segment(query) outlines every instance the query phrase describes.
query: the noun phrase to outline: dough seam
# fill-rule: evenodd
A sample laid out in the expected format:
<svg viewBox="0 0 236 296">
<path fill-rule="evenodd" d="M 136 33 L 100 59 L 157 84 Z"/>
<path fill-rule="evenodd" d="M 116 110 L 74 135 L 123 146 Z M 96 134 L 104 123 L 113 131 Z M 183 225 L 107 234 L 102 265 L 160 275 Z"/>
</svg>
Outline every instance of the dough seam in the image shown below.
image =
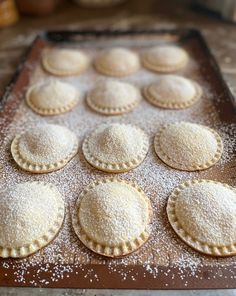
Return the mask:
<svg viewBox="0 0 236 296">
<path fill-rule="evenodd" d="M 157 155 L 166 165 L 179 170 L 190 171 L 203 170 L 208 168 L 214 165 L 221 157 L 223 149 L 223 144 L 221 138 L 217 132 L 212 129 L 205 126 L 203 127 L 209 130 L 214 135 L 217 142 L 217 150 L 213 158 L 201 165 L 194 165 L 186 167 L 186 166 L 170 158 L 165 152 L 162 148 L 159 141 L 160 137 L 168 125 L 164 125 L 166 126 L 161 127 L 154 139 L 154 145 L 155 151 Z M 178 168 L 175 167 L 175 164 L 177 164 Z"/>
<path fill-rule="evenodd" d="M 168 199 L 167 208 L 166 208 L 168 219 L 173 229 L 178 236 L 188 245 L 198 251 L 208 255 L 225 257 L 227 256 L 231 256 L 236 254 L 236 241 L 234 244 L 222 246 L 216 246 L 205 243 L 198 240 L 193 237 L 183 229 L 176 215 L 175 210 L 175 203 L 178 196 L 181 191 L 186 188 L 194 184 L 201 183 L 211 183 L 220 184 L 232 190 L 236 191 L 234 188 L 224 183 L 216 182 L 216 181 L 201 179 L 203 180 L 193 180 L 187 181 L 176 188 L 171 194 Z"/>
<path fill-rule="evenodd" d="M 11 147 L 12 156 L 16 163 L 23 169 L 30 172 L 35 173 L 46 173 L 58 170 L 65 166 L 77 153 L 78 151 L 78 143 L 75 143 L 75 144 L 72 150 L 69 155 L 65 158 L 57 162 L 48 164 L 32 163 L 26 160 L 21 156 L 18 148 L 19 142 L 21 135 L 25 132 L 22 132 L 22 133 L 16 136 L 12 142 Z"/>
<path fill-rule="evenodd" d="M 58 200 L 58 206 L 59 204 L 57 218 L 51 227 L 47 230 L 43 236 L 37 239 L 36 239 L 29 244 L 24 245 L 16 248 L 2 247 L 0 245 L 0 257 L 5 258 L 11 257 L 14 258 L 21 258 L 26 257 L 36 252 L 42 248 L 46 246 L 56 237 L 60 230 L 62 226 L 64 219 L 65 214 L 64 203 L 59 197 Z M 41 184 L 48 186 L 54 189 L 55 187 L 52 185 L 44 182 L 35 181 L 30 183 Z"/>
<path fill-rule="evenodd" d="M 177 103 L 169 102 L 161 102 L 156 99 L 149 91 L 149 88 L 150 86 L 145 87 L 143 90 L 144 96 L 149 102 L 158 107 L 165 108 L 179 109 L 183 109 L 191 106 L 200 99 L 200 98 L 202 94 L 202 90 L 199 84 L 193 81 L 190 82 L 194 85 L 196 92 L 195 96 L 186 102 Z"/>
<path fill-rule="evenodd" d="M 149 200 L 143 191 L 136 183 L 128 181 L 115 178 L 106 178 L 108 179 L 103 179 L 95 181 L 83 190 L 78 199 L 76 203 L 75 209 L 72 215 L 72 222 L 74 230 L 77 235 L 83 244 L 91 250 L 96 253 L 107 257 L 116 258 L 122 257 L 131 253 L 139 249 L 148 239 L 150 235 L 151 230 L 149 226 L 151 222 L 152 218 L 152 211 L 151 204 Z M 96 242 L 88 237 L 86 233 L 82 229 L 82 228 L 79 224 L 78 214 L 78 210 L 81 201 L 84 195 L 90 190 L 94 188 L 98 185 L 104 183 L 108 183 L 110 182 L 117 182 L 132 186 L 137 190 L 149 205 L 149 221 L 147 227 L 147 229 L 140 234 L 139 237 L 133 239 L 132 241 L 124 242 L 120 245 L 111 247 L 112 246 L 106 246 Z"/>
</svg>

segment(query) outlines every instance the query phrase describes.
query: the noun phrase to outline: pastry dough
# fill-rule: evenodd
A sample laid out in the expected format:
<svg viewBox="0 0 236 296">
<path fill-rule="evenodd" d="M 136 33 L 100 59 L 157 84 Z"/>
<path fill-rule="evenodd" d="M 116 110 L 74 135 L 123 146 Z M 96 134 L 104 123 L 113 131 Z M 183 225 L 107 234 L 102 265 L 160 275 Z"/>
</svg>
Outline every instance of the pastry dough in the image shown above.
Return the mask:
<svg viewBox="0 0 236 296">
<path fill-rule="evenodd" d="M 185 122 L 181 122 L 170 124 L 164 126 L 160 129 L 155 137 L 154 144 L 156 153 L 166 164 L 174 168 L 181 170 L 193 171 L 207 169 L 216 163 L 221 157 L 223 150 L 223 144 L 221 138 L 214 130 L 202 125 Z"/>
<path fill-rule="evenodd" d="M 148 239 L 150 232 L 151 213 L 152 213 L 150 201 L 139 187 L 135 184 L 123 180 L 115 179 L 106 179 L 97 181 L 89 185 L 80 195 L 77 201 L 75 211 L 73 217 L 73 227 L 80 240 L 91 250 L 99 254 L 110 257 L 118 257 L 126 255 L 137 250 Z"/>
<path fill-rule="evenodd" d="M 111 76 L 115 76 L 119 77 L 126 76 L 130 75 L 136 72 L 140 67 L 140 63 L 138 55 L 131 51 L 131 50 L 123 48 L 114 48 L 106 50 L 99 55 L 95 61 L 95 66 L 98 72 L 99 72 L 105 75 Z"/>
<path fill-rule="evenodd" d="M 87 99 L 88 104 L 91 108 L 99 113 L 109 115 L 114 115 L 121 114 L 132 111 L 139 103 L 141 99 L 141 95 L 138 89 L 132 85 L 127 83 L 113 80 L 105 80 L 107 81 L 98 82 L 94 89 L 88 94 Z"/>
<path fill-rule="evenodd" d="M 45 81 L 32 85 L 28 90 L 26 94 L 26 99 L 27 103 L 32 110 L 37 113 L 43 115 L 54 115 L 64 113 L 70 110 L 78 103 L 79 97 L 76 89 L 71 85 L 65 82 L 60 81 L 55 79 L 50 79 Z"/>
<path fill-rule="evenodd" d="M 74 156 L 78 150 L 78 141 L 75 134 L 65 127 L 59 125 L 49 124 L 41 124 L 41 125 L 31 128 L 20 134 L 15 137 L 12 143 L 11 148 L 11 152 L 13 157 L 15 161 L 22 169 L 35 173 L 44 173 L 54 171 L 59 169 L 65 166 Z"/>
<path fill-rule="evenodd" d="M 179 47 L 171 45 L 164 45 L 160 46 L 157 46 L 150 49 L 146 51 L 143 55 L 143 59 L 142 59 L 144 67 L 150 70 L 160 72 L 165 72 L 167 73 L 176 71 L 184 67 L 187 63 L 189 58 L 187 52 L 183 49 Z"/>
<path fill-rule="evenodd" d="M 106 124 L 99 127 L 84 140 L 82 150 L 83 148 L 83 153 L 87 161 L 93 166 L 103 171 L 111 172 L 115 173 L 128 171 L 138 166 L 144 159 L 148 151 L 149 145 L 148 137 L 142 130 L 135 126 L 128 124 L 121 124 L 116 123 L 112 124 Z"/>
<path fill-rule="evenodd" d="M 195 82 L 180 76 L 174 75 L 167 75 L 163 76 L 160 76 L 156 81 L 152 83 L 144 89 L 144 94 L 147 100 L 154 105 L 159 107 L 173 109 L 177 109 L 186 108 L 192 105 L 197 102 L 200 98 L 202 93 L 201 87 Z"/>
<path fill-rule="evenodd" d="M 88 58 L 82 51 L 63 48 L 61 49 L 56 48 L 52 48 L 50 49 L 46 49 L 43 51 L 42 58 L 42 64 L 45 70 L 54 75 L 63 76 L 78 75 L 82 73 L 87 69 L 89 64 L 89 60 Z"/>
<path fill-rule="evenodd" d="M 183 241 L 195 249 L 206 254 L 217 256 L 228 256 L 236 254 L 236 189 L 225 184 L 218 182 L 206 180 L 195 180 L 193 181 L 186 182 L 175 189 L 168 199 L 167 210 L 168 218 L 174 230 Z"/>
<path fill-rule="evenodd" d="M 51 242 L 60 230 L 64 219 L 64 203 L 61 195 L 56 188 L 52 185 L 40 182 L 28 182 L 15 185 L 5 189 L 0 192 L 0 206 L 1 210 L 0 221 L 0 257 L 6 258 L 11 257 L 16 258 L 25 257 L 37 251 Z"/>
</svg>

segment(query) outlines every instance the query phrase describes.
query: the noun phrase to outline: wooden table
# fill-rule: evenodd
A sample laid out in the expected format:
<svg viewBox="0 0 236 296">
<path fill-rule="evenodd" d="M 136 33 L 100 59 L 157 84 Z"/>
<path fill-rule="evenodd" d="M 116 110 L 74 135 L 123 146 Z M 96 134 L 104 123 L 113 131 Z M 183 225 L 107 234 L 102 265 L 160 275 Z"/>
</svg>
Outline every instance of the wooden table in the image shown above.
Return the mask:
<svg viewBox="0 0 236 296">
<path fill-rule="evenodd" d="M 181 27 L 195 27 L 201 30 L 209 45 L 216 57 L 224 74 L 226 80 L 233 92 L 236 92 L 236 25 L 232 23 L 223 22 L 217 17 L 191 9 L 189 1 L 183 0 L 180 6 L 180 0 L 173 0 L 168 3 L 162 3 L 167 1 L 149 0 L 141 1 L 131 0 L 124 4 L 113 8 L 99 9 L 95 10 L 82 8 L 70 2 L 66 2 L 52 15 L 44 17 L 22 17 L 18 23 L 14 26 L 0 30 L 0 95 L 2 94 L 7 84 L 28 47 L 39 31 L 53 29 L 57 29 L 108 28 L 141 28 L 148 27 L 157 28 L 166 27 L 170 28 Z M 112 291 L 72 290 L 28 289 L 0 288 L 0 295 L 83 295 L 87 296 L 100 295 L 173 295 L 167 291 L 159 292 L 154 291 L 144 292 L 140 291 L 134 292 L 128 291 Z M 236 295 L 236 291 L 228 291 L 226 292 L 218 291 L 206 292 L 202 291 L 196 292 L 174 292 L 174 295 L 223 295 Z"/>
</svg>

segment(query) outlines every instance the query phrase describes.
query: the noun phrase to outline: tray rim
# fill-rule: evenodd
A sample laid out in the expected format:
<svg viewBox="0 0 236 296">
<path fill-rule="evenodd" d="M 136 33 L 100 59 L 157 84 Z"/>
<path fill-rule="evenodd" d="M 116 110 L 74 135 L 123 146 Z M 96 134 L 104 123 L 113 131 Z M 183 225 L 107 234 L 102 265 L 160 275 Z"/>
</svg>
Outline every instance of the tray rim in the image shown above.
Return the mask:
<svg viewBox="0 0 236 296">
<path fill-rule="evenodd" d="M 90 36 L 97 37 L 106 36 L 113 37 L 131 35 L 147 34 L 160 35 L 166 34 L 177 35 L 185 35 L 185 38 L 190 35 L 198 38 L 207 54 L 211 60 L 212 65 L 215 69 L 218 76 L 222 81 L 224 89 L 227 93 L 227 95 L 230 99 L 235 112 L 236 114 L 236 99 L 227 84 L 223 76 L 223 74 L 215 58 L 201 33 L 198 29 L 189 27 L 191 28 L 180 28 L 168 29 L 164 28 L 156 29 L 129 29 L 125 30 L 117 29 L 103 29 L 95 30 L 91 29 L 79 30 L 50 30 L 42 31 L 38 33 L 33 41 L 26 51 L 19 63 L 19 66 L 17 67 L 15 72 L 10 80 L 7 84 L 0 99 L 0 114 L 3 110 L 7 99 L 12 90 L 12 89 L 20 74 L 25 62 L 30 54 L 31 51 L 34 47 L 37 41 L 40 39 L 51 42 L 60 43 L 64 42 L 68 43 L 79 42 L 68 39 L 69 38 L 80 35 L 83 36 Z M 65 36 L 62 38 L 60 37 Z"/>
<path fill-rule="evenodd" d="M 222 73 L 204 38 L 199 30 L 189 28 L 191 29 L 151 29 L 139 30 L 135 29 L 127 30 L 87 30 L 65 31 L 43 31 L 38 34 L 30 46 L 21 60 L 12 78 L 6 87 L 0 99 L 0 114 L 4 111 L 4 107 L 7 102 L 7 100 L 13 89 L 15 84 L 17 81 L 26 62 L 37 42 L 41 40 L 52 42 L 57 42 L 61 43 L 64 42 L 68 43 L 74 41 L 63 40 L 55 40 L 55 37 L 66 35 L 71 36 L 77 35 L 86 36 L 92 35 L 93 37 L 108 36 L 115 37 L 120 36 L 144 34 L 181 34 L 189 34 L 198 38 L 211 61 L 217 75 L 220 79 L 223 87 L 231 101 L 234 102 L 234 97 L 223 77 Z M 196 286 L 188 287 L 182 286 L 161 286 L 156 287 L 155 280 L 151 275 L 150 282 L 152 279 L 153 285 L 149 287 L 145 284 L 138 287 L 132 287 L 132 289 L 168 289 L 199 289 L 222 288 L 222 284 L 215 282 L 213 286 L 204 286 L 199 279 L 200 285 L 196 283 Z M 98 287 L 96 284 L 85 284 L 83 285 L 79 284 L 78 288 L 112 288 L 131 289 L 125 282 L 113 287 L 106 284 Z M 5 281 L 3 284 L 0 275 L 0 286 L 29 286 L 31 285 L 18 284 L 20 283 L 8 285 Z M 232 279 L 231 282 L 224 286 L 223 288 L 235 288 L 236 284 Z M 75 287 L 74 285 L 68 286 L 62 284 L 53 286 L 64 288 Z M 101 268 L 100 264 L 93 264 L 92 267 Z M 204 273 L 208 272 L 206 265 L 201 272 Z M 132 270 L 133 265 L 130 265 L 130 269 Z M 42 287 L 47 287 L 46 285 L 42 285 Z M 161 265 L 159 268 L 163 268 Z M 144 270 L 141 266 L 140 268 Z"/>
</svg>

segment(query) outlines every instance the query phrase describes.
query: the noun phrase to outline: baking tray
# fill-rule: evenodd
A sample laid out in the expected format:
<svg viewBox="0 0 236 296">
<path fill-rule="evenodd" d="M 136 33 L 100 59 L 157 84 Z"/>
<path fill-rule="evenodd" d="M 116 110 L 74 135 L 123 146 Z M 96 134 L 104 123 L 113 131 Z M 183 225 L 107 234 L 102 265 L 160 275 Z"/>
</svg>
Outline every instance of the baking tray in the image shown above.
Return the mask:
<svg viewBox="0 0 236 296">
<path fill-rule="evenodd" d="M 60 234 L 49 246 L 30 257 L 22 260 L 0 259 L 0 286 L 17 286 L 81 288 L 171 289 L 236 288 L 236 257 L 224 258 L 212 258 L 198 253 L 187 246 L 177 237 L 167 221 L 165 209 L 168 196 L 175 187 L 185 180 L 205 178 L 226 182 L 231 185 L 236 186 L 235 136 L 236 132 L 235 100 L 223 79 L 218 66 L 199 31 L 192 29 L 177 30 L 107 31 L 72 31 L 43 32 L 36 38 L 1 99 L 0 106 L 0 188 L 13 183 L 34 180 L 43 180 L 56 184 L 64 196 L 67 207 L 66 220 Z M 122 259 L 107 259 L 92 253 L 81 244 L 71 229 L 70 212 L 81 190 L 93 180 L 111 175 L 97 171 L 87 164 L 80 151 L 76 157 L 62 170 L 48 174 L 36 175 L 22 171 L 14 164 L 9 151 L 10 144 L 15 133 L 30 125 L 44 121 L 64 124 L 76 132 L 81 143 L 85 135 L 101 122 L 130 122 L 143 128 L 150 135 L 150 150 L 145 162 L 133 171 L 117 175 L 126 179 L 134 179 L 142 187 L 153 204 L 154 212 L 153 230 L 149 242 L 134 254 Z M 41 52 L 45 47 L 58 46 L 83 49 L 93 56 L 105 47 L 116 46 L 124 46 L 140 52 L 146 48 L 163 42 L 182 45 L 189 53 L 191 58 L 188 67 L 177 74 L 190 77 L 199 82 L 203 89 L 202 101 L 185 110 L 166 110 L 155 108 L 145 101 L 131 113 L 122 116 L 108 117 L 94 113 L 87 106 L 84 99 L 86 92 L 100 76 L 91 66 L 87 74 L 65 79 L 76 85 L 82 91 L 82 99 L 78 106 L 70 112 L 62 115 L 50 117 L 42 117 L 32 112 L 23 101 L 27 86 L 50 75 L 43 71 L 40 65 Z M 179 120 L 186 120 L 202 123 L 217 129 L 223 138 L 225 151 L 220 162 L 208 170 L 197 172 L 181 172 L 167 167 L 155 155 L 152 143 L 159 124 Z M 153 81 L 158 74 L 142 69 L 139 73 L 123 79 L 142 87 Z"/>
</svg>

